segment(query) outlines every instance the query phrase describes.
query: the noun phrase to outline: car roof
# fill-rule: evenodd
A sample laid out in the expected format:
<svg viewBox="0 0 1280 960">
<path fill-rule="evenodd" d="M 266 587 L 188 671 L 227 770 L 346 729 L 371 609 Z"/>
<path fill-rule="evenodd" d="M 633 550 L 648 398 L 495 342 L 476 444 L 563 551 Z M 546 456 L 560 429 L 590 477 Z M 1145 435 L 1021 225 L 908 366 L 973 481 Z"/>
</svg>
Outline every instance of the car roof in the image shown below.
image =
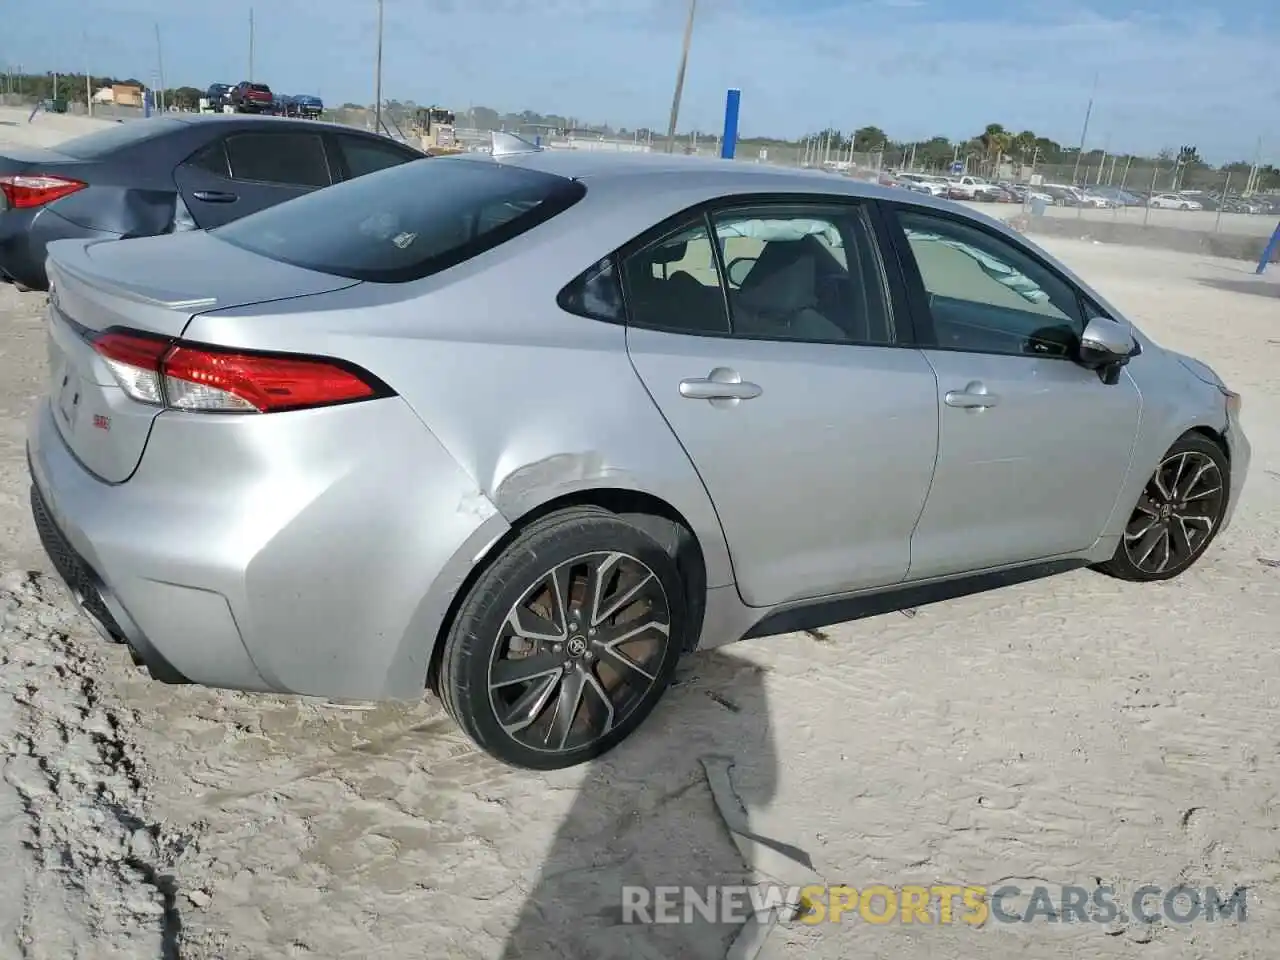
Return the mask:
<svg viewBox="0 0 1280 960">
<path fill-rule="evenodd" d="M 205 125 L 248 126 L 258 124 L 285 124 L 313 129 L 322 128 L 334 131 L 372 137 L 386 138 L 363 129 L 342 124 L 323 121 L 255 114 L 195 113 L 165 113 L 164 118 L 192 125 Z"/>
<path fill-rule="evenodd" d="M 517 166 L 578 180 L 599 183 L 624 179 L 661 179 L 665 186 L 679 186 L 684 177 L 691 183 L 713 178 L 750 179 L 759 191 L 830 193 L 881 198 L 900 197 L 900 192 L 872 183 L 814 169 L 790 168 L 766 164 L 662 153 L 551 149 L 492 158 L 484 154 L 463 155 L 487 161 Z"/>
</svg>

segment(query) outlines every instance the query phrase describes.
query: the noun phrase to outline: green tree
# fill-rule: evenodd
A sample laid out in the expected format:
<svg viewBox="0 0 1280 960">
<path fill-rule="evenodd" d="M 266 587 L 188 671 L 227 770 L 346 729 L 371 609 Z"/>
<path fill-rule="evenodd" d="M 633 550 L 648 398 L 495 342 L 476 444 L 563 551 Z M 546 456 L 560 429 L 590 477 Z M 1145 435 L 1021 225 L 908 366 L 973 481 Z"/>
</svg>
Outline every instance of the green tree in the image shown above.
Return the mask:
<svg viewBox="0 0 1280 960">
<path fill-rule="evenodd" d="M 852 142 L 854 153 L 868 153 L 882 150 L 888 141 L 888 137 L 883 130 L 875 126 L 865 126 L 854 131 Z"/>
</svg>

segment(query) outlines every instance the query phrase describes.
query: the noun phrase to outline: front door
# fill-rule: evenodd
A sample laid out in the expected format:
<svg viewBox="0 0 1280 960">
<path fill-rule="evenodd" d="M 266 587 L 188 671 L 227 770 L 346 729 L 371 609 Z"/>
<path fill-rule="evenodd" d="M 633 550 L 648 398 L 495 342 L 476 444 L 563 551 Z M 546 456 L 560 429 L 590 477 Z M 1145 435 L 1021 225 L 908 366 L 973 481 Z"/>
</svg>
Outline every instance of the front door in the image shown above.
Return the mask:
<svg viewBox="0 0 1280 960">
<path fill-rule="evenodd" d="M 1127 475 L 1141 409 L 1140 395 L 1128 375 L 1111 386 L 1072 360 L 1084 322 L 1079 291 L 1033 253 L 992 231 L 940 214 L 900 207 L 897 219 L 906 237 L 908 283 L 914 286 L 932 327 L 924 354 L 938 375 L 939 453 L 932 488 L 912 541 L 911 580 L 973 571 L 1083 551 L 1100 536 Z"/>
<path fill-rule="evenodd" d="M 715 505 L 729 546 L 739 591 L 746 604 L 763 606 L 899 583 L 908 571 L 911 532 L 925 501 L 934 465 L 937 430 L 936 381 L 928 361 L 899 336 L 874 235 L 864 210 L 857 206 L 788 206 L 735 207 L 701 218 L 628 256 L 622 265 L 630 313 L 628 347 L 635 369 L 692 460 Z"/>
<path fill-rule="evenodd" d="M 198 152 L 175 170 L 175 181 L 185 204 L 200 228 L 210 229 L 333 183 L 322 137 L 313 133 L 281 132 L 235 133 L 214 142 Z"/>
</svg>

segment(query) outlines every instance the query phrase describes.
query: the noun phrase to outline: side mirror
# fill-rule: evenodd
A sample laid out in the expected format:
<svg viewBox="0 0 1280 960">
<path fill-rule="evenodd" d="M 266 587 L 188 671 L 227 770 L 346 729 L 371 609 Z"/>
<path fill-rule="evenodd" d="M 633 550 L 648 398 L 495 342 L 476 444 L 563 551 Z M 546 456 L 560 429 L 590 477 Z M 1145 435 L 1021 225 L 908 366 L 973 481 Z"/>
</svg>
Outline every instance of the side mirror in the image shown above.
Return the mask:
<svg viewBox="0 0 1280 960">
<path fill-rule="evenodd" d="M 1140 348 L 1128 326 L 1105 317 L 1095 317 L 1088 322 L 1080 339 L 1078 362 L 1088 369 L 1098 371 L 1105 384 L 1112 385 L 1118 381 L 1121 368 L 1134 356 L 1140 352 Z"/>
<path fill-rule="evenodd" d="M 726 267 L 726 273 L 731 284 L 736 287 L 740 287 L 755 264 L 757 259 L 753 257 L 739 257 L 728 263 Z"/>
</svg>

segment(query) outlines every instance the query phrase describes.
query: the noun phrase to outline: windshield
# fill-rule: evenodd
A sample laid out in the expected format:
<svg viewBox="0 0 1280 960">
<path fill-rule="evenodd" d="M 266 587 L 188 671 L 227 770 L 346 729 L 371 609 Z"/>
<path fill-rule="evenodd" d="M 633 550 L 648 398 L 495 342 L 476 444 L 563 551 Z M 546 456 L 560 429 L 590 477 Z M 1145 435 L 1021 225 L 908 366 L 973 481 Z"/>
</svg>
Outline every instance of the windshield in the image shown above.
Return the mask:
<svg viewBox="0 0 1280 960">
<path fill-rule="evenodd" d="M 79 159 L 96 159 L 121 149 L 133 146 L 178 129 L 182 121 L 161 117 L 122 121 L 89 134 L 65 141 L 55 148 L 58 153 Z"/>
<path fill-rule="evenodd" d="M 259 255 L 322 273 L 373 282 L 405 282 L 425 277 L 472 258 L 540 224 L 576 203 L 586 193 L 583 184 L 553 175 L 467 158 L 423 158 L 375 172 L 284 202 L 210 231 L 212 236 Z"/>
</svg>

